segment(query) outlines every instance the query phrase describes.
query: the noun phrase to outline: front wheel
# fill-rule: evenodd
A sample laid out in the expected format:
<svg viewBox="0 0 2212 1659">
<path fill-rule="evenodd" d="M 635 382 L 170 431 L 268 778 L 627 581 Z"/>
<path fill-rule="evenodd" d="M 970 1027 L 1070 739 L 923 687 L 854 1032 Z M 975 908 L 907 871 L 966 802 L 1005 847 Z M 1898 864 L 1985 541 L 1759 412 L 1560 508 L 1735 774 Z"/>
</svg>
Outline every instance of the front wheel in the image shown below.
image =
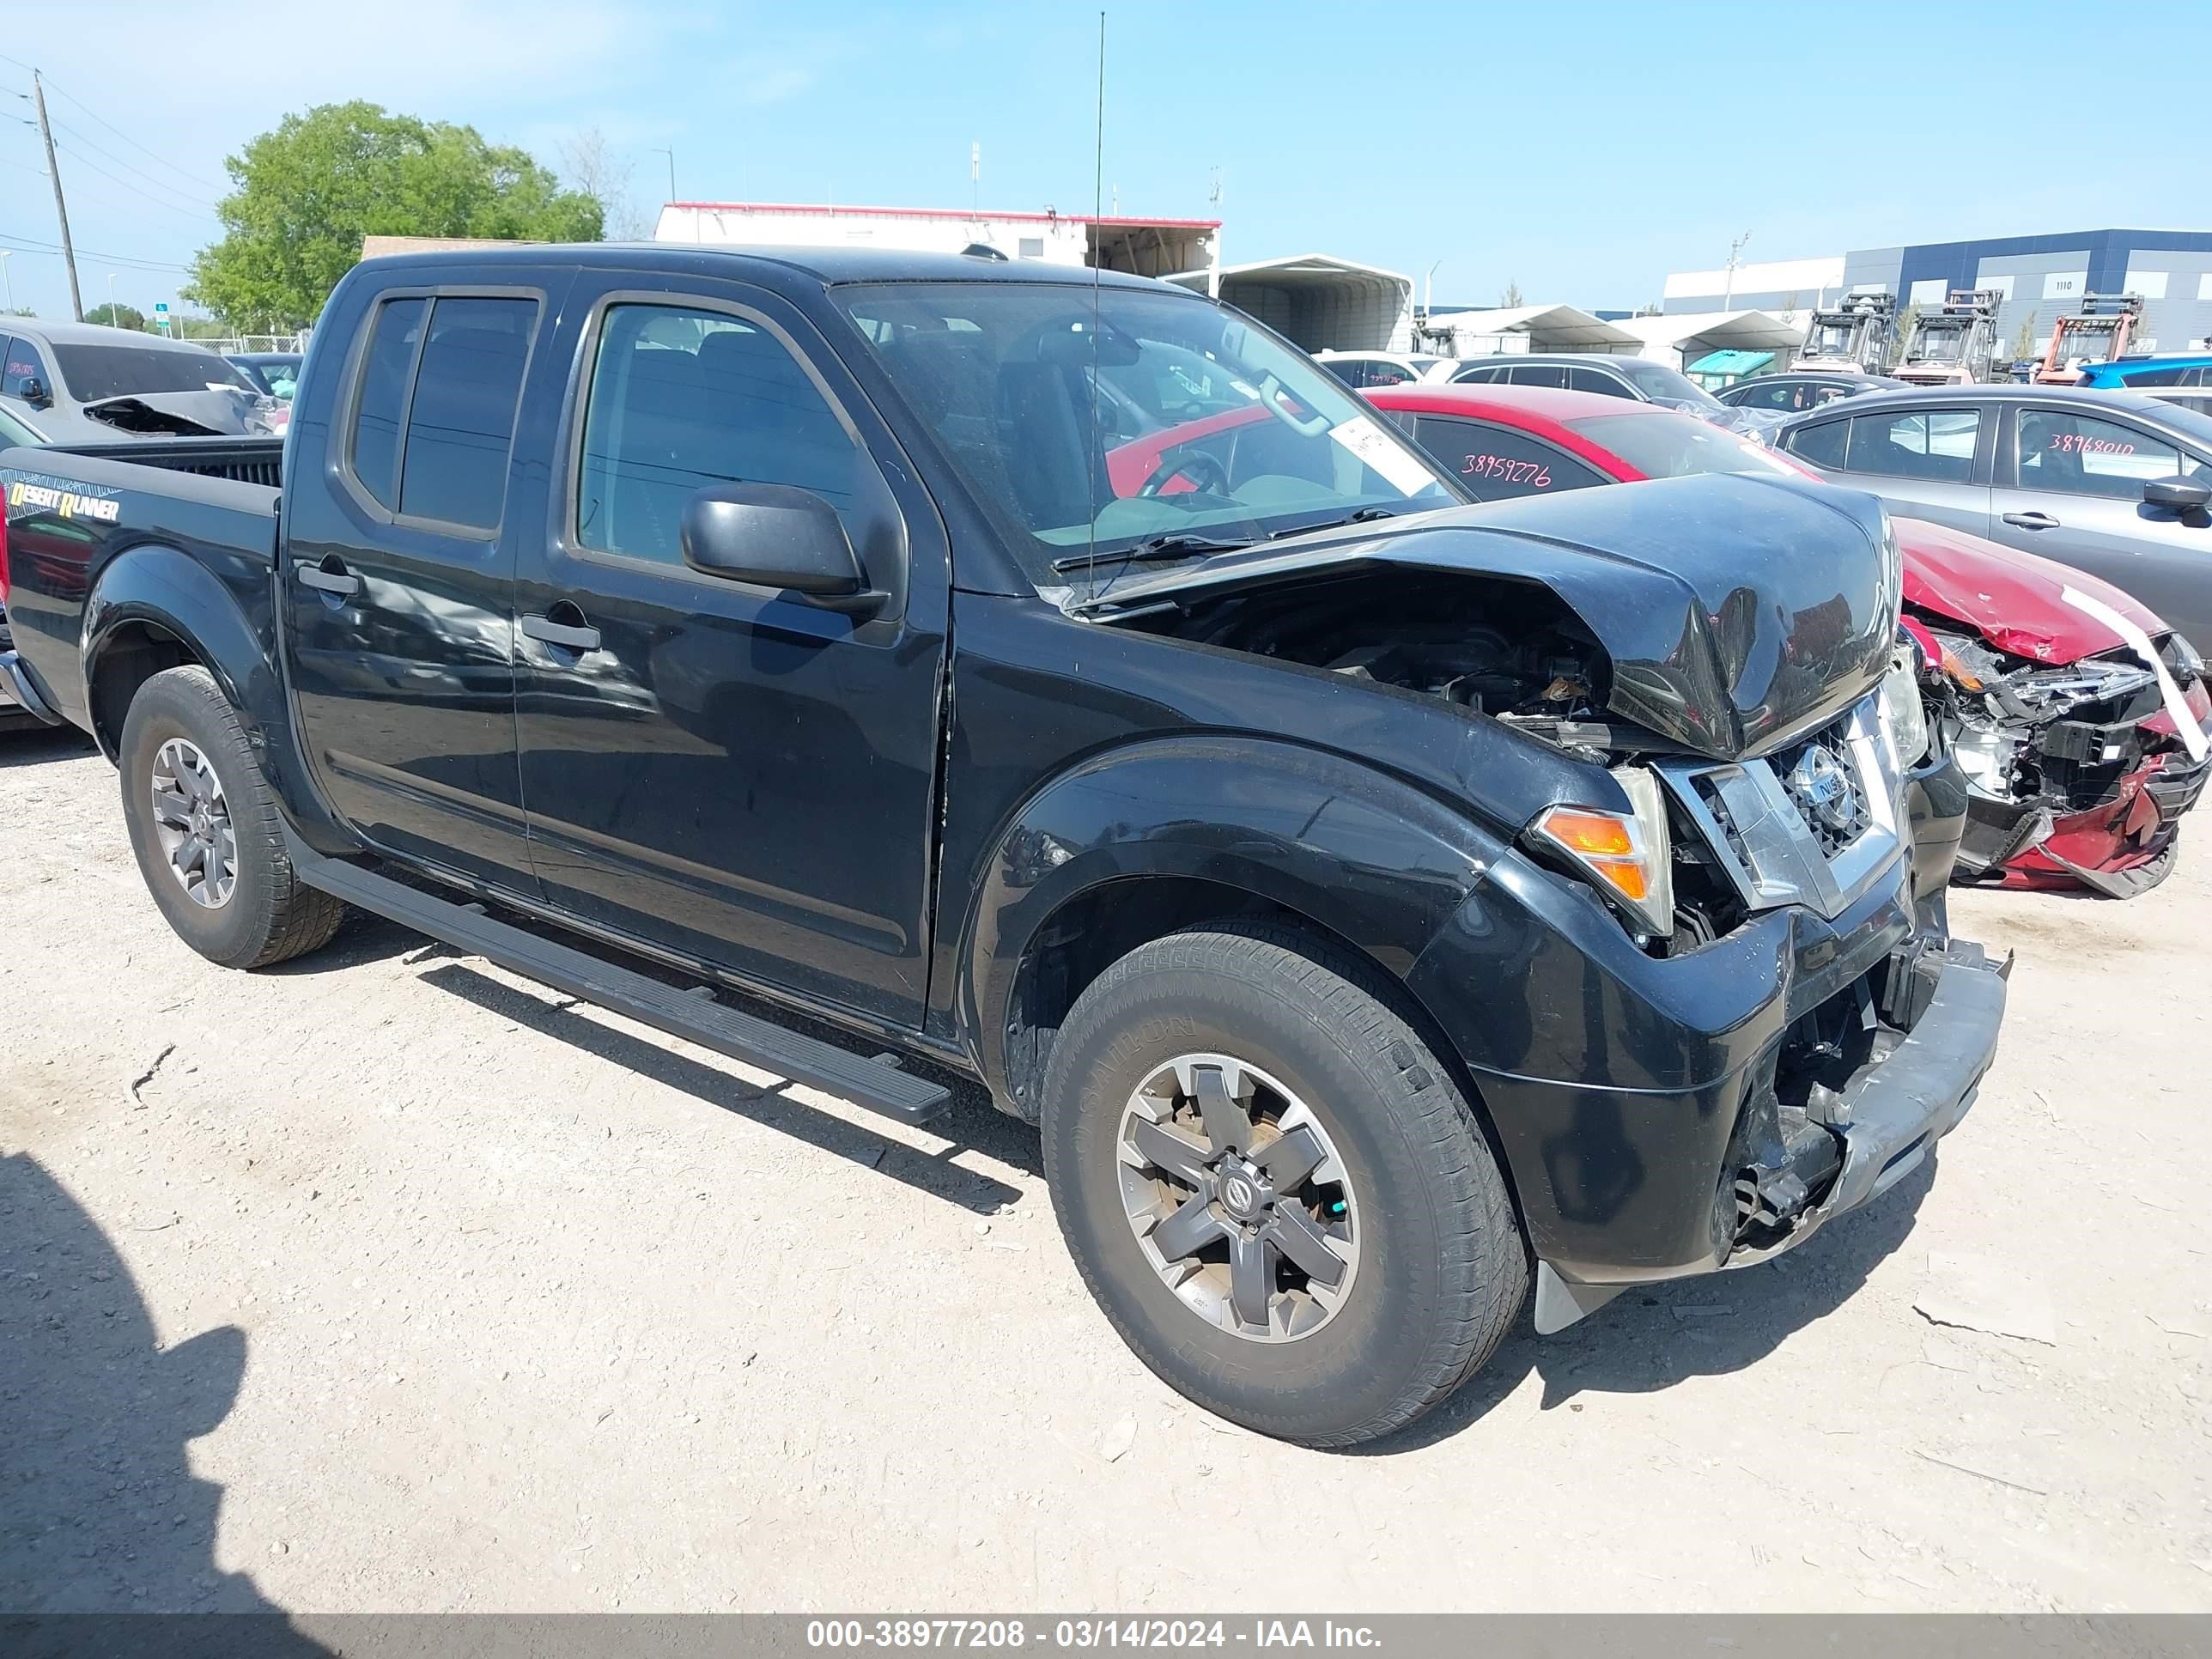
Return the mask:
<svg viewBox="0 0 2212 1659">
<path fill-rule="evenodd" d="M 1194 1402 L 1256 1431 L 1313 1446 L 1348 1446 L 1391 1432 L 1434 1407 L 1490 1358 L 1522 1305 L 1528 1260 L 1498 1167 L 1463 1097 L 1420 1036 L 1385 1000 L 1388 989 L 1362 968 L 1286 932 L 1230 924 L 1149 943 L 1116 963 L 1078 999 L 1053 1046 L 1041 1121 L 1047 1176 L 1065 1238 L 1094 1296 L 1140 1360 Z"/>
<path fill-rule="evenodd" d="M 320 947 L 334 934 L 345 912 L 342 902 L 300 883 L 287 854 L 279 811 L 236 714 L 207 670 L 192 665 L 153 675 L 137 692 L 124 723 L 118 757 L 125 817 L 143 880 L 175 933 L 197 952 L 226 967 L 251 968 L 274 963 Z"/>
</svg>

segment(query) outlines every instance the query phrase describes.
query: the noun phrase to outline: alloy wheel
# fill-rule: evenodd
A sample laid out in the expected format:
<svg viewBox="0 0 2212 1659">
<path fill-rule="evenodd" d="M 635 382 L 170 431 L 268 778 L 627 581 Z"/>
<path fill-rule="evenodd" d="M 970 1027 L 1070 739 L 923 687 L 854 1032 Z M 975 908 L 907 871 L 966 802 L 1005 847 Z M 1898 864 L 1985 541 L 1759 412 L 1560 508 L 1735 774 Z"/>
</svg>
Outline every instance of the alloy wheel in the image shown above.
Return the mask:
<svg viewBox="0 0 2212 1659">
<path fill-rule="evenodd" d="M 237 844 L 228 803 L 220 780 L 201 750 L 187 738 L 178 737 L 164 741 L 156 753 L 150 773 L 150 794 L 156 834 L 173 875 L 196 904 L 212 910 L 228 903 L 236 885 Z"/>
<path fill-rule="evenodd" d="M 1127 1218 L 1154 1271 L 1188 1307 L 1212 1324 L 1244 1340 L 1270 1343 L 1300 1340 L 1323 1328 L 1345 1305 L 1358 1272 L 1361 1239 L 1356 1196 L 1328 1131 L 1304 1101 L 1266 1071 L 1228 1054 L 1200 1053 L 1178 1056 L 1157 1068 L 1129 1097 L 1116 1137 L 1120 1184 Z"/>
</svg>

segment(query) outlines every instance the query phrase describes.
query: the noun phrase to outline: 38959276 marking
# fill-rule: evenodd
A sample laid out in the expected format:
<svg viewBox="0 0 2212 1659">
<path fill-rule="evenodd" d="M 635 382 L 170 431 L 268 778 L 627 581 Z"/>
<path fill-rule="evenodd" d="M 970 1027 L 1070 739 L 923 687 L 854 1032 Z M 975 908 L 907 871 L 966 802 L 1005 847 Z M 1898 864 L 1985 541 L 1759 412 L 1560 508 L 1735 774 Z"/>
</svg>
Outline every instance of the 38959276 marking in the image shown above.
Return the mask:
<svg viewBox="0 0 2212 1659">
<path fill-rule="evenodd" d="M 1463 476 L 1480 477 L 1512 483 L 1526 484 L 1536 489 L 1547 489 L 1553 482 L 1547 464 L 1514 460 L 1486 453 L 1468 455 L 1461 471 Z"/>
</svg>

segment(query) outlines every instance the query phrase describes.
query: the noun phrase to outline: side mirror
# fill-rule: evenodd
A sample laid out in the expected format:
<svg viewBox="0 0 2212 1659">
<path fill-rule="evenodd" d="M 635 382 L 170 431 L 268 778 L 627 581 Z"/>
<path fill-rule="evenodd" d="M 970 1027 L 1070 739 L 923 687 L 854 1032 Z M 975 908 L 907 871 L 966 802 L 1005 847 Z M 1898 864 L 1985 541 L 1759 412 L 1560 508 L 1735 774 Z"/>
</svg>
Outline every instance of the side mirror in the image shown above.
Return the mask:
<svg viewBox="0 0 2212 1659">
<path fill-rule="evenodd" d="M 25 402 L 34 407 L 44 409 L 52 404 L 51 395 L 42 380 L 34 376 L 26 378 L 21 383 L 19 394 Z"/>
<path fill-rule="evenodd" d="M 2212 504 L 2212 485 L 2196 478 L 2176 476 L 2145 482 L 2142 489 L 2142 499 L 2146 504 L 2179 512 L 2202 510 Z"/>
<path fill-rule="evenodd" d="M 793 593 L 821 607 L 863 616 L 883 606 L 888 595 L 870 588 L 840 517 L 826 500 L 807 490 L 777 484 L 728 483 L 702 490 L 689 500 L 680 525 L 680 542 L 686 564 L 700 573 Z"/>
</svg>

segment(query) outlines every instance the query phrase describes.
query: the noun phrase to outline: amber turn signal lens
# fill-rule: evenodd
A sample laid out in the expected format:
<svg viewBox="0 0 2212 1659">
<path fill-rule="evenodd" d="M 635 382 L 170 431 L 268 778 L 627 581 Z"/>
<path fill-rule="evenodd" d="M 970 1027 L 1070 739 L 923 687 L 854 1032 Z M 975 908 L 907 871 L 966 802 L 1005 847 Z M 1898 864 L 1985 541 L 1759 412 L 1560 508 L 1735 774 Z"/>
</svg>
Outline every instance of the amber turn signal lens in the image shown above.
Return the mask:
<svg viewBox="0 0 2212 1659">
<path fill-rule="evenodd" d="M 1542 818 L 1542 829 L 1564 848 L 1588 858 L 1626 858 L 1633 855 L 1634 842 L 1627 822 L 1613 815 L 1555 808 Z"/>
</svg>

